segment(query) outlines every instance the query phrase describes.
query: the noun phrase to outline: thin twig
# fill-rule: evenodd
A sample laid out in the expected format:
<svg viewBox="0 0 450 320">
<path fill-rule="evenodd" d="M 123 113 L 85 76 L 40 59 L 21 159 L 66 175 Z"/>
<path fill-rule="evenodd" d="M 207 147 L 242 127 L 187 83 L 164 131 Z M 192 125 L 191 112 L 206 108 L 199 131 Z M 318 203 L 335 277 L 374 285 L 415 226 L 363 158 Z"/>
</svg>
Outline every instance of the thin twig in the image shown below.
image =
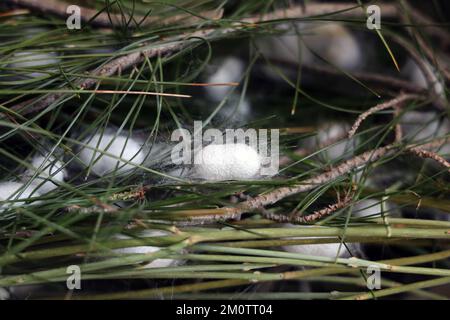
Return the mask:
<svg viewBox="0 0 450 320">
<path fill-rule="evenodd" d="M 392 33 L 387 35 L 390 37 L 407 51 L 410 55 L 421 71 L 425 78 L 427 85 L 429 95 L 432 99 L 436 106 L 440 108 L 445 110 L 446 106 L 440 94 L 434 90 L 435 85 L 438 80 L 429 63 L 424 59 L 421 56 L 413 46 L 409 43 L 401 36 Z"/>
<path fill-rule="evenodd" d="M 187 25 L 206 20 L 219 20 L 222 16 L 224 10 L 216 10 L 204 11 L 195 16 L 187 13 L 163 17 L 150 15 L 146 16 L 142 16 L 122 14 L 117 14 L 105 11 L 101 12 L 95 9 L 79 6 L 81 10 L 81 14 L 80 18 L 83 23 L 88 23 L 93 26 L 102 27 L 123 26 L 125 21 L 130 23 L 126 26 L 131 28 L 147 26 L 151 25 L 155 26 L 157 25 L 161 26 L 182 23 Z M 64 18 L 68 18 L 67 9 L 70 3 L 63 2 L 58 0 L 6 0 L 6 2 L 40 12 L 44 14 L 49 14 Z"/>
<path fill-rule="evenodd" d="M 403 136 L 402 126 L 401 125 L 399 121 L 395 126 L 395 142 L 399 143 L 401 140 Z M 400 106 L 395 106 L 394 109 L 394 114 L 395 118 L 398 118 L 400 116 L 401 108 Z"/>
<path fill-rule="evenodd" d="M 405 5 L 414 21 L 419 24 L 421 28 L 426 27 L 424 30 L 427 31 L 430 35 L 434 36 L 439 39 L 443 44 L 446 48 L 450 43 L 450 35 L 447 31 L 446 32 L 447 28 L 443 26 L 437 26 L 430 18 L 426 16 L 422 13 L 418 11 L 406 2 L 402 4 Z M 400 17 L 404 19 L 406 11 L 404 10 L 399 10 Z M 431 59 L 431 56 L 428 57 Z"/>
<path fill-rule="evenodd" d="M 336 15 L 340 17 L 361 17 L 365 14 L 361 7 L 350 2 L 345 3 L 310 3 L 302 5 L 295 5 L 288 8 L 275 10 L 271 13 L 264 15 L 268 20 L 287 19 L 296 19 L 296 18 L 326 15 Z M 381 15 L 386 18 L 389 17 L 396 17 L 398 10 L 397 6 L 389 3 L 376 3 L 380 6 Z"/>
<path fill-rule="evenodd" d="M 260 195 L 241 203 L 234 207 L 223 207 L 216 210 L 211 220 L 211 216 L 203 216 L 199 215 L 195 216 L 195 221 L 202 221 L 204 218 L 209 224 L 213 221 L 224 221 L 230 219 L 236 219 L 242 214 L 263 208 L 268 205 L 271 205 L 287 197 L 300 193 L 309 191 L 319 186 L 334 180 L 339 177 L 348 173 L 362 166 L 370 164 L 387 155 L 397 152 L 406 152 L 413 148 L 417 148 L 417 144 L 404 146 L 392 144 L 365 152 L 351 159 L 345 161 L 321 174 L 315 176 L 304 181 L 300 184 L 288 187 L 281 187 L 265 194 Z M 449 139 L 441 138 L 422 145 L 421 149 L 431 149 L 440 145 Z"/>
<path fill-rule="evenodd" d="M 406 94 L 402 93 L 397 97 L 391 100 L 384 102 L 373 107 L 361 114 L 354 123 L 348 134 L 349 138 L 353 137 L 356 132 L 363 121 L 370 115 L 383 110 L 390 108 L 394 108 L 403 102 L 414 99 L 419 99 L 420 97 L 419 95 L 411 94 Z"/>
<path fill-rule="evenodd" d="M 449 169 L 448 171 L 450 172 L 450 163 L 445 159 L 441 156 L 434 152 L 420 148 L 413 148 L 408 151 L 422 158 L 427 158 L 432 159 L 439 163 L 443 166 Z"/>
<path fill-rule="evenodd" d="M 439 71 L 450 81 L 450 68 L 447 62 L 443 59 L 436 55 L 434 51 L 429 46 L 422 35 L 422 33 L 417 30 L 416 25 L 410 28 L 410 34 L 416 39 L 418 44 L 429 60 L 433 61 Z M 405 2 L 403 4 L 407 10 L 400 11 L 400 19 L 404 21 L 409 24 L 411 24 L 411 18 L 417 21 L 424 21 L 428 24 L 434 23 L 428 18 L 424 16 L 411 6 Z M 426 29 L 428 31 L 434 31 L 431 33 L 439 35 L 445 48 L 450 42 L 450 36 L 444 29 L 436 28 Z"/>
<path fill-rule="evenodd" d="M 424 92 L 426 90 L 408 81 L 395 77 L 388 75 L 371 72 L 370 73 L 362 71 L 354 71 L 350 74 L 357 79 L 364 82 L 370 82 L 374 84 L 379 85 L 384 90 L 387 88 L 403 91 L 407 93 L 415 93 L 419 94 Z M 326 66 L 314 65 L 306 65 L 306 64 L 302 67 L 306 70 L 311 72 L 340 77 L 347 76 L 341 72 L 343 71 L 336 70 Z"/>
<path fill-rule="evenodd" d="M 343 200 L 339 200 L 335 203 L 316 211 L 311 214 L 307 215 L 301 215 L 297 214 L 291 215 L 276 214 L 262 208 L 261 212 L 264 217 L 270 220 L 285 223 L 299 224 L 310 223 L 318 220 L 333 213 L 334 212 L 345 207 L 352 202 L 352 197 L 346 196 Z"/>
</svg>

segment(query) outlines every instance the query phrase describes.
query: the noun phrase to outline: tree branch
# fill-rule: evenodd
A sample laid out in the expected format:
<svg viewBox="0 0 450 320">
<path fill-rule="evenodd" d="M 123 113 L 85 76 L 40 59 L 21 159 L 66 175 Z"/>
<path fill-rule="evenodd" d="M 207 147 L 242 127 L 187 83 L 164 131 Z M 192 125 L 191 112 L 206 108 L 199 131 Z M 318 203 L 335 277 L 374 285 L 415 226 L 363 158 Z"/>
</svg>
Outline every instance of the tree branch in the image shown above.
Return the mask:
<svg viewBox="0 0 450 320">
<path fill-rule="evenodd" d="M 450 172 L 450 163 L 445 159 L 441 156 L 434 152 L 420 148 L 413 148 L 409 150 L 409 152 L 418 156 L 425 159 L 426 158 L 432 159 L 434 160 L 443 166 L 449 169 L 448 171 Z"/>
<path fill-rule="evenodd" d="M 105 11 L 101 12 L 95 9 L 79 6 L 81 9 L 81 21 L 99 27 L 123 26 L 125 21 L 130 21 L 127 27 L 134 28 L 141 26 L 157 25 L 161 26 L 170 25 L 182 22 L 184 24 L 190 24 L 205 20 L 217 20 L 222 17 L 223 11 L 219 10 L 204 11 L 199 13 L 197 17 L 186 13 L 164 17 L 154 16 L 136 16 L 117 14 Z M 64 18 L 69 17 L 66 11 L 70 3 L 63 2 L 58 0 L 7 0 L 5 1 L 15 5 L 33 10 L 45 14 L 49 14 Z"/>
<path fill-rule="evenodd" d="M 309 223 L 316 221 L 322 218 L 331 214 L 336 211 L 345 207 L 352 202 L 352 198 L 347 195 L 343 200 L 339 200 L 335 203 L 327 206 L 310 214 L 306 215 L 301 215 L 297 214 L 291 215 L 278 214 L 270 212 L 262 207 L 262 215 L 266 218 L 273 221 L 284 223 L 300 224 Z"/>
<path fill-rule="evenodd" d="M 361 114 L 357 119 L 350 130 L 348 134 L 348 138 L 353 137 L 359 127 L 364 120 L 370 115 L 383 110 L 390 108 L 394 108 L 398 106 L 402 102 L 414 99 L 419 99 L 420 96 L 412 94 L 402 94 L 397 97 L 391 100 L 384 102 L 373 107 Z"/>
</svg>

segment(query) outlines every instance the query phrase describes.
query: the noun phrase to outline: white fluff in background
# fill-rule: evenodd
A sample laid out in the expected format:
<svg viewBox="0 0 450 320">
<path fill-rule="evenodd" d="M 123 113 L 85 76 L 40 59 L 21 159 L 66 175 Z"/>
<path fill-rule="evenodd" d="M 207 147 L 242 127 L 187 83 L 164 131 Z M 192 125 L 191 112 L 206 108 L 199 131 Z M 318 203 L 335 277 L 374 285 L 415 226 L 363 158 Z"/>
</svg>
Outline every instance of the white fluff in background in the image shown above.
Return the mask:
<svg viewBox="0 0 450 320">
<path fill-rule="evenodd" d="M 300 63 L 300 57 L 303 63 L 309 65 L 322 62 L 314 56 L 311 50 L 330 63 L 348 71 L 354 70 L 362 66 L 363 58 L 361 48 L 355 38 L 348 29 L 338 23 L 314 24 L 316 23 L 299 23 L 295 25 L 298 30 L 290 30 L 286 34 L 267 37 L 263 37 L 257 40 L 257 46 L 262 53 L 268 58 L 288 62 L 294 64 Z M 283 25 L 281 29 L 288 29 L 289 25 Z"/>
<path fill-rule="evenodd" d="M 426 89 L 428 88 L 428 84 L 425 76 L 421 69 L 413 59 L 409 59 L 406 64 L 404 68 L 404 72 L 410 80 L 416 85 L 421 88 Z M 445 85 L 443 80 L 439 78 L 438 73 L 434 66 L 429 63 L 424 61 L 426 68 L 432 75 L 432 82 L 433 80 L 432 88 L 436 95 L 445 100 Z"/>
<path fill-rule="evenodd" d="M 221 108 L 215 116 L 216 121 L 220 123 L 231 122 L 235 126 L 244 125 L 249 122 L 252 118 L 252 107 L 250 101 L 244 97 L 241 102 L 241 95 L 233 93 Z M 215 107 L 216 109 L 217 105 L 211 108 L 211 112 Z"/>
<path fill-rule="evenodd" d="M 25 201 L 10 202 L 8 201 L 15 200 L 28 200 L 32 197 L 38 197 L 40 194 L 38 190 L 36 190 L 36 185 L 32 184 L 25 188 L 24 184 L 17 182 L 0 182 L 0 203 L 5 202 L 4 204 L 0 204 L 0 211 L 11 208 L 22 206 L 24 205 Z"/>
<path fill-rule="evenodd" d="M 448 118 L 440 119 L 435 112 L 429 111 L 422 112 L 416 111 L 406 111 L 400 119 L 400 123 L 402 126 L 404 137 L 412 142 L 425 143 L 435 137 L 444 137 L 450 133 L 450 122 Z M 450 142 L 447 142 L 436 149 L 433 150 L 446 157 L 450 157 Z"/>
<path fill-rule="evenodd" d="M 342 245 L 339 251 L 340 244 L 338 241 L 337 243 L 317 244 L 293 245 L 283 246 L 282 249 L 288 252 L 315 256 L 319 256 L 331 258 L 336 258 L 337 255 L 340 258 L 350 257 L 350 254 L 344 245 Z M 284 224 L 284 227 L 289 228 L 308 228 L 312 226 L 300 226 L 292 224 Z M 289 239 L 317 239 L 322 237 L 293 237 Z M 351 244 L 350 246 L 347 244 L 351 249 L 356 249 L 358 248 L 357 244 Z"/>
<path fill-rule="evenodd" d="M 36 175 L 32 182 L 35 186 L 36 185 L 40 193 L 44 194 L 56 189 L 59 183 L 63 182 L 67 175 L 67 171 L 64 167 L 64 163 L 53 156 L 48 157 L 46 162 L 47 155 L 35 155 L 32 160 L 31 165 L 34 169 L 28 169 L 25 174 L 26 177 L 31 178 Z"/>
<path fill-rule="evenodd" d="M 145 159 L 143 165 L 147 167 L 159 167 L 172 164 L 170 155 L 171 155 L 172 146 L 169 144 L 161 142 L 156 142 L 150 145 L 145 145 L 142 150 L 141 153 Z"/>
<path fill-rule="evenodd" d="M 253 148 L 245 144 L 239 143 L 234 144 L 212 144 L 205 147 L 196 153 L 194 158 L 195 168 L 194 178 L 197 178 L 212 181 L 237 180 L 247 180 L 257 177 L 260 171 L 261 165 L 261 159 L 257 151 Z"/>
<path fill-rule="evenodd" d="M 121 135 L 115 136 L 112 134 L 103 133 L 105 134 L 96 134 L 82 142 L 91 148 L 84 147 L 80 152 L 79 155 L 80 160 L 88 167 L 92 162 L 91 171 L 97 175 L 100 176 L 113 172 L 120 174 L 133 169 L 142 164 L 145 158 L 145 152 L 144 152 L 141 144 L 133 138 Z M 98 150 L 111 154 L 112 156 L 103 154 Z M 130 161 L 132 163 L 127 163 L 126 161 Z"/>
<path fill-rule="evenodd" d="M 118 254 L 140 254 L 153 253 L 159 251 L 160 249 L 159 247 L 151 246 L 139 246 L 135 247 L 124 248 L 116 249 L 112 250 Z M 155 259 L 143 267 L 144 269 L 153 268 L 161 268 L 178 265 L 179 261 L 172 259 Z M 143 238 L 163 236 L 169 235 L 170 233 L 158 230 L 146 230 L 141 232 L 138 236 L 138 238 Z M 132 239 L 134 238 L 121 234 L 115 236 L 116 239 Z"/>
<path fill-rule="evenodd" d="M 306 29 L 305 33 L 302 37 L 305 46 L 324 58 L 327 61 L 345 70 L 354 70 L 360 66 L 362 62 L 362 54 L 361 49 L 356 39 L 347 28 L 337 23 L 326 23 L 310 29 Z M 305 61 L 315 61 L 316 57 L 307 49 L 302 52 L 304 52 Z"/>
<path fill-rule="evenodd" d="M 190 175 L 191 170 L 189 168 L 185 167 L 180 167 L 173 169 L 166 172 L 167 175 L 177 178 L 179 178 L 183 179 L 189 177 Z"/>
<path fill-rule="evenodd" d="M 379 217 L 382 215 L 382 211 L 385 216 L 392 216 L 397 215 L 398 211 L 394 210 L 394 206 L 390 203 L 385 201 L 384 204 L 384 208 L 382 205 L 382 201 L 377 199 L 366 199 L 358 202 L 353 207 L 352 215 L 356 217 Z"/>
<path fill-rule="evenodd" d="M 220 65 L 215 72 L 210 75 L 207 80 L 208 83 L 222 83 L 239 82 L 244 72 L 244 65 L 243 61 L 235 57 L 227 57 L 222 61 L 218 61 Z M 225 97 L 234 87 L 228 86 L 207 86 L 206 89 L 207 96 L 212 100 L 217 102 L 222 101 Z"/>
<path fill-rule="evenodd" d="M 14 69 L 39 68 L 49 69 L 53 67 L 58 64 L 60 60 L 57 55 L 53 52 L 43 53 L 37 53 L 29 51 L 20 51 L 22 52 L 17 52 L 12 55 L 13 62 L 8 65 L 8 68 Z M 35 78 L 47 75 L 46 73 L 38 72 L 32 72 L 26 73 L 26 71 L 16 71 L 21 76 L 25 76 L 29 78 Z"/>
<path fill-rule="evenodd" d="M 3 300 L 9 300 L 10 298 L 10 293 L 4 288 L 0 287 L 0 301 Z"/>
<path fill-rule="evenodd" d="M 319 125 L 317 135 L 301 140 L 307 147 L 315 150 L 324 149 L 320 154 L 324 159 L 333 161 L 340 159 L 345 159 L 353 156 L 355 145 L 357 142 L 357 136 L 347 140 L 347 134 L 350 129 L 350 125 L 344 122 L 327 122 Z"/>
</svg>

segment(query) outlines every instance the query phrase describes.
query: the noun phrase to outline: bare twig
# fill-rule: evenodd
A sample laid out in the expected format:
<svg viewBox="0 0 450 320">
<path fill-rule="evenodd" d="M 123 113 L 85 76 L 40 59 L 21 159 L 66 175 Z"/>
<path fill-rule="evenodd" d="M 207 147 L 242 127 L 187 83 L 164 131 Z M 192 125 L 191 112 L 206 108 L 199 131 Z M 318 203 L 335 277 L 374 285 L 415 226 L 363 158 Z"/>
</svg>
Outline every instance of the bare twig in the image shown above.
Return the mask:
<svg viewBox="0 0 450 320">
<path fill-rule="evenodd" d="M 373 107 L 361 114 L 357 119 L 350 130 L 348 134 L 349 138 L 353 137 L 359 127 L 364 120 L 370 115 L 383 110 L 390 108 L 394 108 L 403 102 L 414 99 L 419 99 L 420 97 L 419 95 L 409 94 L 402 94 L 397 97 L 391 100 L 384 102 Z"/>
<path fill-rule="evenodd" d="M 347 195 L 343 200 L 339 200 L 335 203 L 316 211 L 311 214 L 307 215 L 301 215 L 297 214 L 291 215 L 276 214 L 264 209 L 261 210 L 264 217 L 270 220 L 285 223 L 299 224 L 310 223 L 318 220 L 333 213 L 334 212 L 345 207 L 352 202 L 352 198 Z"/>
<path fill-rule="evenodd" d="M 224 221 L 230 219 L 236 219 L 243 213 L 250 212 L 256 210 L 260 210 L 266 206 L 273 204 L 287 197 L 300 193 L 312 190 L 318 186 L 325 184 L 362 166 L 370 164 L 387 155 L 397 152 L 407 152 L 413 148 L 417 148 L 417 144 L 404 146 L 392 144 L 365 152 L 351 159 L 345 161 L 321 174 L 305 180 L 303 183 L 288 187 L 282 187 L 240 203 L 235 207 L 227 207 L 219 208 L 210 216 L 195 215 L 195 220 L 199 222 L 204 221 L 211 223 L 215 221 Z M 422 145 L 421 148 L 424 149 L 433 148 L 440 145 L 449 139 L 441 138 Z"/>
<path fill-rule="evenodd" d="M 450 36 L 445 27 L 437 26 L 430 18 L 426 16 L 422 13 L 418 11 L 406 2 L 403 2 L 403 4 L 408 10 L 408 12 L 411 16 L 415 23 L 418 23 L 421 28 L 426 27 L 425 31 L 427 31 L 430 35 L 434 36 L 439 39 L 443 44 L 446 48 L 450 43 Z M 399 10 L 400 18 L 404 18 L 407 12 L 404 10 Z M 428 57 L 431 59 L 431 56 Z"/>
<path fill-rule="evenodd" d="M 31 13 L 30 12 L 30 11 L 26 9 L 15 9 L 17 10 L 12 10 L 5 12 L 0 13 L 0 17 L 2 18 L 7 17 L 19 15 L 23 15 Z"/>
<path fill-rule="evenodd" d="M 105 206 L 96 205 L 88 207 L 83 207 L 76 205 L 72 205 L 66 208 L 65 207 L 65 211 L 69 213 L 86 214 L 90 214 L 102 212 L 106 213 L 110 213 L 117 212 L 118 208 L 117 208 L 110 206 L 105 207 Z"/>
<path fill-rule="evenodd" d="M 111 201 L 118 201 L 137 200 L 141 200 L 145 199 L 145 195 L 150 189 L 150 187 L 143 186 L 132 190 L 124 192 L 116 193 L 110 196 L 109 199 Z"/>
<path fill-rule="evenodd" d="M 81 89 L 87 89 L 94 86 L 100 82 L 99 77 L 106 77 L 111 76 L 122 70 L 127 69 L 143 61 L 145 57 L 150 58 L 158 56 L 163 56 L 179 50 L 191 43 L 191 41 L 200 41 L 199 38 L 202 38 L 213 31 L 214 29 L 202 30 L 191 33 L 187 35 L 179 36 L 168 39 L 165 44 L 159 46 L 130 53 L 117 58 L 94 70 L 88 74 L 97 78 L 89 78 L 73 83 Z M 68 93 L 62 92 L 49 94 L 36 101 L 32 100 L 23 102 L 16 105 L 11 108 L 13 111 L 24 115 L 44 109 L 51 104 L 65 96 Z M 186 42 L 184 41 L 188 38 L 192 38 L 193 40 Z M 28 107 L 24 110 L 21 110 L 25 107 Z M 147 44 L 145 44 L 144 49 Z"/>
<path fill-rule="evenodd" d="M 396 149 L 396 147 L 392 145 L 388 145 L 377 149 L 368 151 L 351 159 L 345 161 L 333 168 L 323 173 L 309 179 L 307 179 L 301 184 L 288 187 L 279 188 L 273 191 L 259 196 L 241 203 L 237 206 L 236 210 L 239 212 L 246 212 L 275 203 L 282 199 L 292 195 L 311 190 L 322 184 L 332 181 L 341 176 L 348 173 L 357 168 L 375 161 Z"/>
<path fill-rule="evenodd" d="M 133 16 L 125 14 L 117 14 L 105 11 L 99 13 L 99 11 L 95 9 L 85 7 L 81 7 L 81 14 L 80 19 L 85 23 L 89 23 L 94 26 L 103 27 L 120 26 L 124 26 L 124 21 L 129 22 L 128 27 L 134 28 L 139 26 L 160 25 L 170 25 L 178 23 L 190 24 L 205 20 L 216 20 L 222 18 L 223 10 L 214 10 L 201 12 L 196 16 L 186 13 L 163 17 L 149 15 L 147 16 Z M 26 8 L 46 14 L 50 14 L 64 18 L 68 18 L 67 7 L 71 4 L 57 0 L 5 0 L 8 2 L 15 5 Z"/>
<path fill-rule="evenodd" d="M 273 12 L 264 16 L 269 20 L 288 19 L 325 15 L 336 15 L 340 17 L 361 17 L 365 14 L 361 7 L 350 2 L 345 3 L 310 3 L 303 5 L 292 6 L 289 8 L 276 10 Z M 397 6 L 389 3 L 377 3 L 379 6 L 383 17 L 393 17 L 397 16 Z"/>
<path fill-rule="evenodd" d="M 203 38 L 213 33 L 217 29 L 205 29 L 191 33 L 166 39 L 160 46 L 147 49 L 148 44 L 142 44 L 143 50 L 124 55 L 109 62 L 101 67 L 90 72 L 89 74 L 95 77 L 107 77 L 116 74 L 119 69 L 124 70 L 136 65 L 143 61 L 144 57 L 150 58 L 161 55 L 168 55 L 185 47 L 187 44 L 184 40 L 188 38 Z M 311 4 L 305 7 L 301 6 L 296 6 L 286 9 L 277 10 L 271 13 L 263 15 L 259 15 L 243 19 L 239 22 L 233 23 L 231 27 L 217 31 L 222 35 L 240 30 L 244 27 L 253 26 L 258 23 L 274 20 L 299 18 L 317 15 L 335 13 L 336 10 L 341 11 L 339 14 L 360 16 L 363 13 L 360 7 L 356 7 L 350 3 L 344 3 L 342 4 Z M 39 100 L 29 100 L 12 107 L 14 112 L 22 111 L 22 115 L 44 109 L 59 99 L 66 95 L 63 93 L 54 93 L 39 98 Z M 83 89 L 89 88 L 99 83 L 100 79 L 90 78 L 82 81 L 77 81 L 73 83 Z M 396 6 L 388 4 L 382 4 L 382 11 L 384 16 L 395 15 L 396 10 Z M 39 7 L 43 0 L 10 0 L 18 4 L 20 4 Z M 424 70 L 428 80 L 433 76 L 429 74 L 429 70 Z M 27 110 L 22 110 L 26 105 Z"/>
<path fill-rule="evenodd" d="M 403 136 L 403 134 L 402 127 L 400 123 L 397 123 L 395 126 L 395 142 L 399 143 L 401 140 Z M 394 115 L 397 119 L 398 118 L 400 114 L 401 108 L 400 106 L 396 106 L 395 108 L 394 106 Z"/>
<path fill-rule="evenodd" d="M 448 171 L 450 172 L 450 163 L 445 159 L 441 156 L 434 152 L 420 148 L 413 148 L 408 151 L 422 158 L 427 158 L 435 160 L 437 162 L 443 166 L 449 169 Z"/>
<path fill-rule="evenodd" d="M 445 60 L 440 58 L 430 47 L 425 40 L 421 32 L 420 33 L 414 25 L 409 29 L 411 35 L 415 38 L 422 51 L 426 55 L 428 59 L 434 63 L 439 71 L 445 76 L 447 80 L 450 80 L 450 68 L 448 64 Z M 414 8 L 406 2 L 403 2 L 403 6 L 408 10 L 400 10 L 400 19 L 405 22 L 409 24 L 411 23 L 411 18 L 419 22 L 424 22 L 431 25 L 434 23 L 430 19 L 424 16 L 420 13 Z M 443 42 L 444 48 L 448 46 L 450 42 L 450 36 L 444 29 L 436 28 L 430 28 L 425 30 L 429 32 L 439 36 Z"/>
</svg>

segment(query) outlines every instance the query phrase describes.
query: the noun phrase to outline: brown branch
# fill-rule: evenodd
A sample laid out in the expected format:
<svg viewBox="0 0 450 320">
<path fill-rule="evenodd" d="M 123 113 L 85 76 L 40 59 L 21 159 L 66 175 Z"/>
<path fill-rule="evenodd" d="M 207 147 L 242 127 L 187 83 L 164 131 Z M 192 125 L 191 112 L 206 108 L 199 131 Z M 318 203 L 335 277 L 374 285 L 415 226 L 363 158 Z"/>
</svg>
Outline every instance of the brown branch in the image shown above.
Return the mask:
<svg viewBox="0 0 450 320">
<path fill-rule="evenodd" d="M 414 148 L 407 150 L 410 152 L 420 157 L 425 159 L 426 158 L 432 159 L 434 160 L 443 166 L 449 169 L 448 171 L 450 172 L 450 163 L 445 159 L 441 156 L 434 152 L 420 148 Z"/>
<path fill-rule="evenodd" d="M 405 10 L 399 10 L 400 18 L 404 19 L 406 18 L 405 14 L 409 13 L 414 21 L 415 23 L 419 23 L 421 27 L 427 27 L 425 30 L 431 35 L 437 37 L 443 44 L 446 48 L 450 43 L 450 36 L 444 27 L 436 26 L 434 22 L 428 17 L 418 11 L 406 2 L 402 3 L 408 10 L 408 12 Z M 428 57 L 432 60 L 432 55 Z"/>
<path fill-rule="evenodd" d="M 416 39 L 418 44 L 429 60 L 430 61 L 434 62 L 437 68 L 445 77 L 449 82 L 450 78 L 450 68 L 447 62 L 435 54 L 434 50 L 431 49 L 420 32 L 419 33 L 417 29 L 414 25 L 408 29 L 410 29 L 410 34 Z M 416 10 L 411 6 L 405 2 L 403 4 L 407 10 L 400 10 L 400 19 L 406 23 L 411 24 L 411 18 L 418 22 L 425 22 L 425 24 L 433 24 L 433 22 L 427 17 L 423 15 Z M 426 31 L 433 31 L 432 33 L 439 36 L 443 43 L 445 49 L 450 42 L 450 36 L 444 29 L 436 28 L 428 29 Z"/>
<path fill-rule="evenodd" d="M 147 186 L 143 186 L 131 190 L 129 191 L 121 192 L 112 194 L 108 199 L 110 201 L 117 201 L 138 200 L 144 200 L 146 194 L 151 188 Z"/>
<path fill-rule="evenodd" d="M 187 34 L 188 35 L 178 36 L 167 39 L 165 44 L 149 49 L 145 49 L 127 54 L 112 60 L 104 65 L 90 72 L 89 75 L 96 77 L 106 77 L 111 76 L 122 70 L 130 68 L 148 58 L 167 55 L 173 52 L 180 50 L 192 42 L 185 42 L 186 38 L 192 38 L 197 41 L 215 30 L 209 29 L 207 30 L 202 30 Z M 33 99 L 18 104 L 12 107 L 11 110 L 24 115 L 44 109 L 59 99 L 64 97 L 68 94 L 64 92 L 59 92 L 46 95 L 39 100 L 33 102 Z M 101 82 L 101 79 L 97 78 L 87 78 L 87 79 L 76 81 L 74 84 L 82 89 L 87 89 Z M 23 110 L 24 106 L 28 109 Z"/>
<path fill-rule="evenodd" d="M 100 27 L 123 26 L 125 21 L 130 23 L 126 27 L 134 28 L 139 26 L 160 25 L 158 26 L 170 25 L 182 22 L 184 24 L 190 24 L 206 20 L 217 20 L 222 17 L 223 11 L 219 10 L 204 11 L 199 13 L 198 16 L 191 15 L 186 13 L 164 17 L 148 15 L 150 16 L 135 16 L 110 13 L 104 11 L 100 13 L 97 9 L 88 8 L 79 6 L 81 10 L 81 14 L 80 18 L 82 22 L 91 24 L 91 25 Z M 63 2 L 58 0 L 6 0 L 6 2 L 22 7 L 28 8 L 32 10 L 40 12 L 44 14 L 49 14 L 64 18 L 68 17 L 66 11 L 70 3 Z"/>
<path fill-rule="evenodd" d="M 399 143 L 401 140 L 403 136 L 403 132 L 402 127 L 400 123 L 397 123 L 395 127 L 395 142 Z M 394 106 L 394 115 L 397 119 L 398 118 L 400 114 L 401 108 L 400 106 L 396 106 L 395 108 Z"/>
<path fill-rule="evenodd" d="M 383 110 L 390 108 L 394 108 L 398 106 L 402 102 L 414 99 L 419 99 L 420 96 L 412 94 L 406 94 L 402 93 L 397 97 L 391 100 L 384 102 L 373 107 L 361 114 L 354 123 L 348 134 L 349 138 L 353 137 L 356 132 L 363 121 L 370 115 Z"/>
<path fill-rule="evenodd" d="M 247 212 L 262 207 L 273 204 L 286 197 L 303 192 L 309 191 L 323 184 L 334 180 L 340 176 L 346 174 L 359 167 L 373 162 L 388 154 L 392 151 L 396 149 L 396 146 L 391 145 L 368 151 L 351 159 L 347 160 L 325 172 L 314 177 L 307 179 L 301 184 L 288 187 L 282 187 L 268 193 L 259 196 L 241 203 L 236 207 L 236 211 L 241 212 Z"/>
<path fill-rule="evenodd" d="M 96 205 L 88 207 L 83 207 L 76 205 L 71 205 L 64 209 L 67 213 L 86 214 L 86 215 L 103 212 L 104 213 L 116 213 L 118 209 L 109 205 L 108 207 Z"/>
<path fill-rule="evenodd" d="M 360 17 L 365 15 L 359 6 L 349 2 L 332 4 L 322 3 L 311 3 L 305 6 L 301 5 L 276 10 L 270 13 L 242 19 L 239 23 L 253 23 L 284 19 L 292 19 L 330 14 L 342 17 Z M 217 20 L 222 17 L 223 11 L 221 10 L 202 11 L 198 16 L 183 14 L 166 17 L 153 17 L 155 16 L 142 17 L 136 16 L 130 27 L 136 27 L 136 21 L 140 21 L 145 18 L 142 22 L 141 26 L 146 26 L 151 24 L 170 25 L 182 21 L 188 23 L 192 23 L 204 20 Z M 10 3 L 22 7 L 28 8 L 42 13 L 55 15 L 61 17 L 67 17 L 66 9 L 71 4 L 57 0 L 5 0 Z M 90 22 L 94 25 L 102 27 L 110 27 L 112 22 L 113 25 L 122 25 L 124 20 L 130 20 L 130 16 L 105 12 L 100 13 L 95 9 L 81 7 L 81 18 L 84 23 L 94 19 Z M 379 3 L 383 17 L 393 17 L 397 16 L 397 6 L 387 3 Z"/>
<path fill-rule="evenodd" d="M 365 13 L 360 6 L 354 4 L 356 3 L 346 2 L 348 3 L 310 3 L 303 5 L 292 6 L 289 8 L 275 10 L 271 13 L 264 15 L 268 20 L 287 19 L 294 19 L 308 16 L 331 15 L 337 15 L 340 17 L 365 17 Z M 389 17 L 396 17 L 398 9 L 395 5 L 388 3 L 377 3 L 380 7 L 382 16 L 386 18 Z"/>
<path fill-rule="evenodd" d="M 314 222 L 337 211 L 338 210 L 343 208 L 350 204 L 352 200 L 351 196 L 346 196 L 343 200 L 339 200 L 335 203 L 316 211 L 311 214 L 307 215 L 298 215 L 300 214 L 288 215 L 278 214 L 270 212 L 264 209 L 261 210 L 264 217 L 270 220 L 283 223 L 301 224 Z"/>
<path fill-rule="evenodd" d="M 383 157 L 391 154 L 395 152 L 407 152 L 413 148 L 417 148 L 417 144 L 404 146 L 392 144 L 365 152 L 351 159 L 342 162 L 335 167 L 330 169 L 323 173 L 303 181 L 303 183 L 288 187 L 282 187 L 240 203 L 240 204 L 234 207 L 226 207 L 218 208 L 212 216 L 199 215 L 195 216 L 195 220 L 200 222 L 204 219 L 209 223 L 216 221 L 225 221 L 231 219 L 235 219 L 239 218 L 241 214 L 256 210 L 260 210 L 266 206 L 273 204 L 287 197 L 300 193 L 309 191 L 319 186 L 334 180 L 339 177 L 346 174 L 359 167 L 373 163 Z M 419 146 L 423 149 L 434 148 L 449 140 L 441 138 L 431 142 Z M 175 222 L 176 226 L 179 223 Z"/>
</svg>

